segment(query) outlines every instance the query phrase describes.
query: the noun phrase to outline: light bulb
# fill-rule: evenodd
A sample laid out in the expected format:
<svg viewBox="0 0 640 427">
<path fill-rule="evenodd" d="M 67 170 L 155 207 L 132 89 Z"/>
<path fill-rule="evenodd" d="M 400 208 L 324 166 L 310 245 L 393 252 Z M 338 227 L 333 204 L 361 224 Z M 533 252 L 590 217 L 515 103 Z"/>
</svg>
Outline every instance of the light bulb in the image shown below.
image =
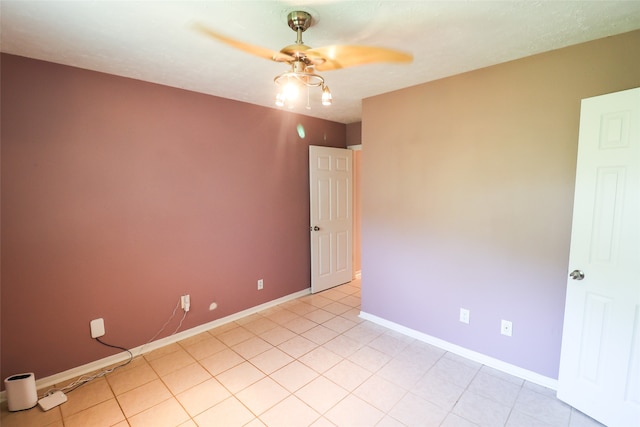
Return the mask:
<svg viewBox="0 0 640 427">
<path fill-rule="evenodd" d="M 322 103 L 323 105 L 328 106 L 332 104 L 332 96 L 328 86 L 324 86 L 322 92 Z"/>
<path fill-rule="evenodd" d="M 289 82 L 284 85 L 283 90 L 282 92 L 287 100 L 295 100 L 298 96 L 299 91 L 298 87 L 295 83 Z"/>
</svg>

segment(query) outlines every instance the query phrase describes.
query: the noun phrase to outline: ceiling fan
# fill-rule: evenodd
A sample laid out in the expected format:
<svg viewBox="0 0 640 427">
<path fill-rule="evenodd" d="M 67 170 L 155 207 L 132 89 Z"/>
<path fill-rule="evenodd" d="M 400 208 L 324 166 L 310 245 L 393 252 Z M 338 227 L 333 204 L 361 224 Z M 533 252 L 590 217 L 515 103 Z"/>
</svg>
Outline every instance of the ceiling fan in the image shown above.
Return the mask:
<svg viewBox="0 0 640 427">
<path fill-rule="evenodd" d="M 283 106 L 288 100 L 290 105 L 297 95 L 300 87 L 320 87 L 322 91 L 322 105 L 330 105 L 332 101 L 332 95 L 322 76 L 318 75 L 315 71 L 327 71 L 373 63 L 389 62 L 394 63 L 406 63 L 411 62 L 413 58 L 411 54 L 387 48 L 357 45 L 334 45 L 317 48 L 312 48 L 304 44 L 302 40 L 302 33 L 311 26 L 313 19 L 310 13 L 303 11 L 291 11 L 287 17 L 289 27 L 297 34 L 296 42 L 277 51 L 236 40 L 221 34 L 201 24 L 196 24 L 195 29 L 207 36 L 247 53 L 278 62 L 283 62 L 290 65 L 290 70 L 275 77 L 274 82 L 282 88 L 276 97 L 276 105 Z"/>
</svg>

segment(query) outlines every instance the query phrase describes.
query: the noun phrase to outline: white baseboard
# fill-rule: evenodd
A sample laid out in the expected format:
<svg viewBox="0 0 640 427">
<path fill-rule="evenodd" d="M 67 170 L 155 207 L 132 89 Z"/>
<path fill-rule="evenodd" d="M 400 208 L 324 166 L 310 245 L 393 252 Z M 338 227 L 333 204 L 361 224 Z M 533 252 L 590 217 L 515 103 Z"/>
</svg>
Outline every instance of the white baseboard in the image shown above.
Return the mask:
<svg viewBox="0 0 640 427">
<path fill-rule="evenodd" d="M 240 319 L 297 298 L 310 294 L 310 287 L 303 290 L 233 314 L 195 327 L 172 335 L 129 350 L 135 357 L 199 334 L 209 330 Z M 57 384 L 61 384 L 80 376 L 95 372 L 118 363 L 125 361 L 130 357 L 127 352 L 117 354 L 40 379 L 36 379 L 36 388 L 39 390 L 50 388 Z M 6 389 L 0 392 L 0 402 L 6 401 Z"/>
<path fill-rule="evenodd" d="M 474 351 L 465 348 L 409 328 L 365 312 L 361 312 L 359 317 L 421 341 L 487 366 L 520 378 L 527 381 L 555 390 L 558 388 L 557 380 L 539 374 Z"/>
</svg>

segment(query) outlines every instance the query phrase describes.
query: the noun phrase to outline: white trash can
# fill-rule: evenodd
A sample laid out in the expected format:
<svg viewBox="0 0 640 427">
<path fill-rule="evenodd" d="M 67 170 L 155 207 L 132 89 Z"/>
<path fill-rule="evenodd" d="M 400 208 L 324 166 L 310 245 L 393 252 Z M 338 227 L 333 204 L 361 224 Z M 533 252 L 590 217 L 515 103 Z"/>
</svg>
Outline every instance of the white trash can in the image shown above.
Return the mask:
<svg viewBox="0 0 640 427">
<path fill-rule="evenodd" d="M 32 408 L 36 405 L 38 400 L 35 381 L 35 377 L 33 373 L 25 373 L 11 376 L 4 380 L 8 406 L 9 411 L 18 411 Z"/>
</svg>

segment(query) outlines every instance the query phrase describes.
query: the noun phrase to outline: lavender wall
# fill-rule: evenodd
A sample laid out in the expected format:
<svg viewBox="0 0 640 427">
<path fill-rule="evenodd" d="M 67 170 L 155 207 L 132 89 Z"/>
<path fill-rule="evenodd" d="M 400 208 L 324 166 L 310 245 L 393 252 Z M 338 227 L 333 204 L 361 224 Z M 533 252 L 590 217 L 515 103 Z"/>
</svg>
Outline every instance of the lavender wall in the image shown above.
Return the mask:
<svg viewBox="0 0 640 427">
<path fill-rule="evenodd" d="M 2 54 L 2 376 L 32 370 L 38 379 L 114 354 L 89 338 L 89 320 L 100 317 L 105 320 L 107 342 L 131 348 L 147 342 L 167 320 L 182 294 L 191 294 L 192 308 L 184 323 L 184 330 L 307 288 L 310 283 L 309 238 L 308 145 L 345 146 L 345 125 L 128 79 Z M 300 124 L 305 127 L 306 139 L 300 139 L 295 128 Z M 256 280 L 263 277 L 266 289 L 257 292 Z M 209 312 L 209 303 L 216 301 L 219 309 Z M 160 338 L 178 325 L 174 323 Z"/>
<path fill-rule="evenodd" d="M 452 77 L 365 100 L 363 106 L 362 239 L 362 307 L 365 312 L 551 378 L 557 378 L 559 362 L 568 262 L 580 104 L 582 98 L 640 86 L 640 62 L 638 58 L 640 31 L 628 33 Z M 500 319 L 513 321 L 513 337 L 500 336 Z M 471 310 L 471 322 L 468 326 L 458 321 L 460 307 Z"/>
</svg>

